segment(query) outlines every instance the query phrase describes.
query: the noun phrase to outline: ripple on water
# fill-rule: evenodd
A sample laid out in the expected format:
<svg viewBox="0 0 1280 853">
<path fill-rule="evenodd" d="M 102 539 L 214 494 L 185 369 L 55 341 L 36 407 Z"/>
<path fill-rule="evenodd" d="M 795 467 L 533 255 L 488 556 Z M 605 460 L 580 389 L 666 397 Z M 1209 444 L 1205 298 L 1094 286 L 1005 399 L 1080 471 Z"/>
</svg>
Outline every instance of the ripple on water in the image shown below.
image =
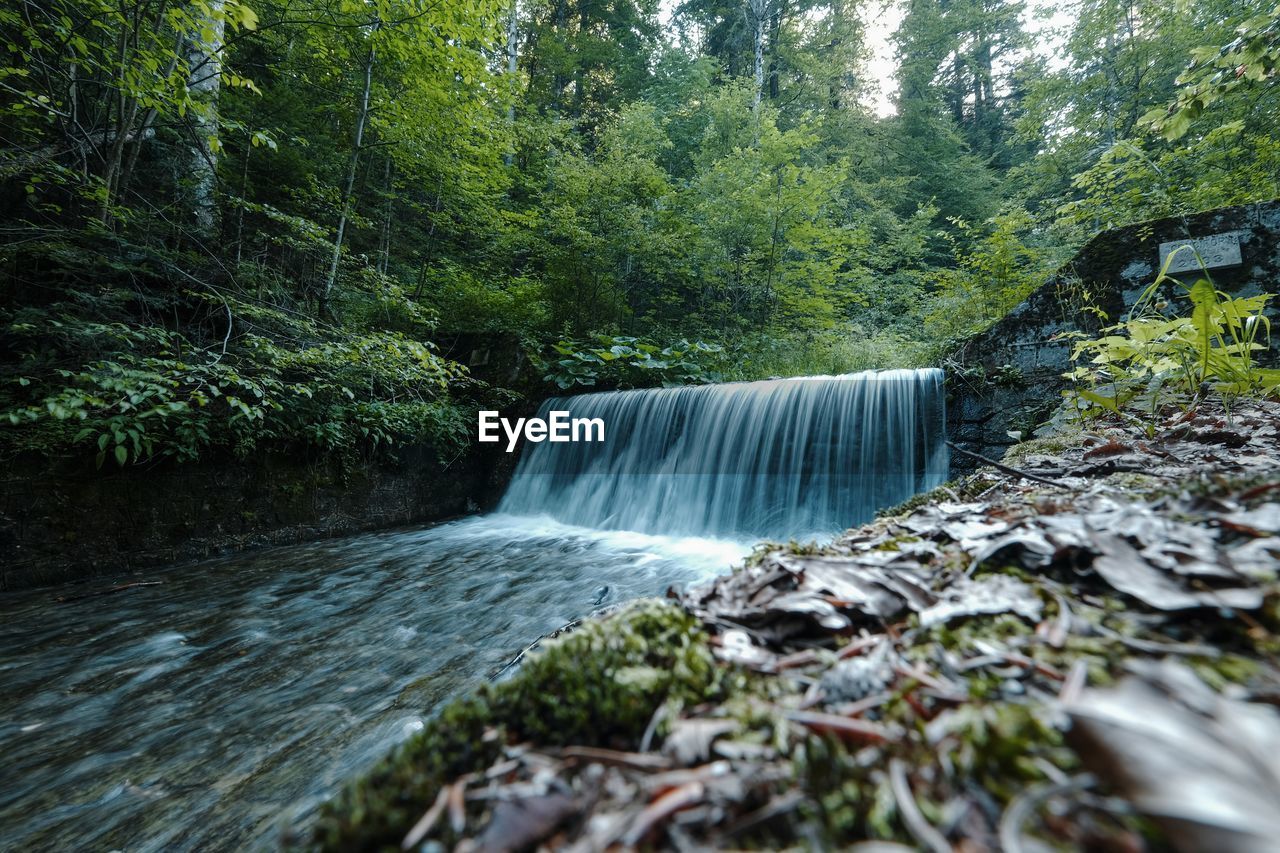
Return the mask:
<svg viewBox="0 0 1280 853">
<path fill-rule="evenodd" d="M 62 604 L 51 604 L 57 590 L 0 594 L 0 732 L 6 755 L 0 766 L 0 845 L 12 849 L 119 848 L 142 851 L 273 846 L 281 826 L 314 810 L 337 786 L 423 726 L 424 712 L 496 671 L 528 642 L 590 611 L 599 588 L 610 586 L 609 602 L 662 593 L 668 585 L 689 584 L 726 569 L 750 550 L 742 543 L 577 528 L 548 519 L 493 515 L 438 526 L 272 550 L 146 575 L 164 584 Z"/>
</svg>

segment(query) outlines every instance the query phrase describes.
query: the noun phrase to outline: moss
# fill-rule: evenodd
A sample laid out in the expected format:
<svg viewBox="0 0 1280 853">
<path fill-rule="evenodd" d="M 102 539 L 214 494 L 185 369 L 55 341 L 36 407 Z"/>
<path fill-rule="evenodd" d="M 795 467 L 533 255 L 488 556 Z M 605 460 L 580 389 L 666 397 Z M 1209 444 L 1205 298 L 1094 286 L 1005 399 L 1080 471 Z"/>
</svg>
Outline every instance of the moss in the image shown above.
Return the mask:
<svg viewBox="0 0 1280 853">
<path fill-rule="evenodd" d="M 873 550 L 886 551 L 900 551 L 902 545 L 922 541 L 919 536 L 908 534 L 903 534 L 889 539 L 877 545 Z"/>
<path fill-rule="evenodd" d="M 953 500 L 964 495 L 968 481 L 973 480 L 972 476 L 946 482 L 930 491 L 915 495 L 894 506 L 883 509 L 876 513 L 876 518 L 890 518 L 908 514 L 921 507 L 931 503 Z"/>
<path fill-rule="evenodd" d="M 1266 471 L 1246 476 L 1231 476 L 1215 473 L 1208 475 L 1202 473 L 1174 484 L 1161 480 L 1163 488 L 1157 490 L 1149 497 L 1188 495 L 1208 498 L 1237 495 L 1247 491 L 1271 485 L 1278 481 L 1274 472 Z M 1274 500 L 1274 492 L 1258 496 L 1256 503 Z"/>
<path fill-rule="evenodd" d="M 364 850 L 398 846 L 406 832 L 428 807 L 441 786 L 466 773 L 485 769 L 497 760 L 505 743 L 532 741 L 544 746 L 583 745 L 633 749 L 658 707 L 667 702 L 677 707 L 721 699 L 744 688 L 747 679 L 736 671 L 716 665 L 698 621 L 680 609 L 658 602 L 641 602 L 609 618 L 585 624 L 561 640 L 547 642 L 541 652 L 531 655 L 512 679 L 450 704 L 419 734 L 325 806 L 312 835 L 312 846 L 332 850 Z"/>
<path fill-rule="evenodd" d="M 1231 654 L 1215 658 L 1198 658 L 1188 661 L 1191 667 L 1205 683 L 1215 690 L 1220 691 L 1230 684 L 1246 685 L 1263 670 L 1259 661 Z"/>
<path fill-rule="evenodd" d="M 857 756 L 835 737 L 815 735 L 805 739 L 803 745 L 792 753 L 797 778 L 807 795 L 801 806 L 800 817 L 809 829 L 808 835 L 817 834 L 824 840 L 877 837 L 865 830 L 876 803 L 876 787 L 870 769 L 857 760 Z"/>
<path fill-rule="evenodd" d="M 1124 472 L 1109 475 L 1105 481 L 1107 485 L 1124 491 L 1135 498 L 1145 496 L 1154 492 L 1168 482 L 1160 478 L 1136 472 Z"/>
<path fill-rule="evenodd" d="M 531 660 L 517 678 L 490 691 L 495 701 L 495 710 L 519 735 L 545 744 L 592 743 L 626 748 L 635 744 L 659 705 L 669 700 L 688 705 L 721 697 L 725 671 L 717 666 L 697 619 L 680 609 L 655 602 L 643 602 L 607 620 L 588 623 Z"/>
<path fill-rule="evenodd" d="M 775 542 L 765 541 L 754 546 L 751 553 L 741 562 L 735 565 L 732 570 L 736 573 L 750 567 L 753 568 L 759 566 L 769 554 L 788 549 L 784 545 Z"/>
<path fill-rule="evenodd" d="M 913 838 L 901 820 L 885 769 L 892 757 L 902 758 L 917 778 L 916 805 L 934 824 L 944 820 L 942 804 L 954 798 L 957 777 L 1006 803 L 1031 784 L 1046 781 L 1045 763 L 1067 773 L 1076 772 L 1079 762 L 1043 709 L 1027 704 L 1004 702 L 961 706 L 931 726 L 928 739 L 919 733 L 880 747 L 851 748 L 832 736 L 809 736 L 792 753 L 793 768 L 806 796 L 798 812 L 802 826 L 790 826 L 783 840 L 809 839 L 821 848 L 838 848 L 852 839 L 879 839 L 911 844 Z"/>
<path fill-rule="evenodd" d="M 1084 432 L 1075 428 L 1044 437 L 1030 439 L 1012 446 L 1005 453 L 1003 462 L 1016 467 L 1032 455 L 1047 455 L 1058 454 L 1079 447 L 1083 444 Z"/>
<path fill-rule="evenodd" d="M 935 728 L 935 736 L 943 735 L 938 750 L 957 773 L 1003 801 L 1010 801 L 1026 784 L 1045 780 L 1045 772 L 1037 763 L 1036 758 L 1045 760 L 1058 769 L 1068 773 L 1078 769 L 1078 758 L 1064 744 L 1062 732 L 1051 723 L 1047 713 L 1035 705 L 1004 702 L 985 704 L 972 704 L 961 707 L 948 717 L 945 733 Z"/>
</svg>

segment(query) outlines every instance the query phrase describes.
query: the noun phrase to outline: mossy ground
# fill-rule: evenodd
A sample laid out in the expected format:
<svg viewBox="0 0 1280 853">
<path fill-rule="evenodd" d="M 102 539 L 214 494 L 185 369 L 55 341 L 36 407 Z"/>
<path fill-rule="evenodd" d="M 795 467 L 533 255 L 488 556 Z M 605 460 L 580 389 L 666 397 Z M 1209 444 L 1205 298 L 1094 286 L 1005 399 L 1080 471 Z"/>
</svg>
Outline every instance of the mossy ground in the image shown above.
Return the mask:
<svg viewBox="0 0 1280 853">
<path fill-rule="evenodd" d="M 364 777 L 348 787 L 325 808 L 313 834 L 317 846 L 335 850 L 394 848 L 442 785 L 462 775 L 487 768 L 498 758 L 503 744 L 529 741 L 548 746 L 579 745 L 625 749 L 634 747 L 660 705 L 686 706 L 725 699 L 743 690 L 749 676 L 717 665 L 698 620 L 673 605 L 653 601 L 638 603 L 602 621 L 590 621 L 527 658 L 518 673 L 508 681 L 487 685 L 472 695 L 447 705 L 427 727 Z"/>
</svg>

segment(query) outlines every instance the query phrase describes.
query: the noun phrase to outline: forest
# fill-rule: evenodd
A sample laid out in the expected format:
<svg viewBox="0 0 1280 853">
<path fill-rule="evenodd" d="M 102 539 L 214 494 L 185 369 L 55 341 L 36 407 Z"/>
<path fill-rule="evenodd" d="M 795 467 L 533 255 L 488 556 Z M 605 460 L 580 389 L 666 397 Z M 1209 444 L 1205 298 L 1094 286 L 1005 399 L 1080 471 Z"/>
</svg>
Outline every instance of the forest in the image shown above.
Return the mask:
<svg viewBox="0 0 1280 853">
<path fill-rule="evenodd" d="M 1100 229 L 1279 196 L 1280 12 L 1266 0 L 1087 0 L 1053 5 L 1006 0 L 831 0 L 524 0 L 11 0 L 0 7 L 5 62 L 0 74 L 0 329 L 4 452 L 94 458 L 99 467 L 269 448 L 352 455 L 425 440 L 447 448 L 467 441 L 475 406 L 509 403 L 515 394 L 479 381 L 439 346 L 458 334 L 515 342 L 552 389 L 626 387 L 937 364 L 962 340 L 996 321 Z"/>
<path fill-rule="evenodd" d="M 1280 6 L 1269 0 L 0 0 L 0 740 L 0 848 L 28 850 L 500 850 L 769 849 L 1258 852 L 1280 833 L 1280 368 L 1271 339 L 1280 266 Z"/>
</svg>

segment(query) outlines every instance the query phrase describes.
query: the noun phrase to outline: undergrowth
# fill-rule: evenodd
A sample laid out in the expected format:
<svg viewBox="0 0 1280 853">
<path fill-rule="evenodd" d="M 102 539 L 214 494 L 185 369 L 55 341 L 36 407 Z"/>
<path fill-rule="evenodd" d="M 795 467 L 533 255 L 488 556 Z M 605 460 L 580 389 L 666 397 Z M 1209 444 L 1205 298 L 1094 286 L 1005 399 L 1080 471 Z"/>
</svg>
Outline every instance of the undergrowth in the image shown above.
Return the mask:
<svg viewBox="0 0 1280 853">
<path fill-rule="evenodd" d="M 82 456 L 112 467 L 168 459 L 186 463 L 221 451 L 243 456 L 262 448 L 321 454 L 377 454 L 398 445 L 426 442 L 444 454 L 466 442 L 475 397 L 497 395 L 468 376 L 466 368 L 439 355 L 429 340 L 435 320 L 388 281 L 377 282 L 346 306 L 346 323 L 340 327 L 307 314 L 276 281 L 245 266 L 234 276 L 202 268 L 197 260 L 147 248 L 134 252 L 130 262 L 94 260 L 86 255 L 42 258 L 33 279 L 66 278 L 49 301 L 28 297 L 0 310 L 0 337 L 8 354 L 0 363 L 0 455 Z"/>
<path fill-rule="evenodd" d="M 1077 332 L 1073 360 L 1088 360 L 1065 376 L 1079 384 L 1069 396 L 1085 420 L 1107 412 L 1151 425 L 1170 404 L 1190 408 L 1203 399 L 1216 398 L 1230 411 L 1235 400 L 1242 398 L 1273 396 L 1280 388 L 1280 370 L 1260 365 L 1258 355 L 1269 348 L 1271 323 L 1264 310 L 1274 295 L 1266 293 L 1248 297 L 1234 296 L 1218 290 L 1197 252 L 1196 257 L 1202 274 L 1189 286 L 1168 273 L 1179 253 L 1196 251 L 1189 244 L 1172 251 L 1153 282 L 1145 289 L 1125 320 L 1104 328 L 1096 339 Z"/>
</svg>

